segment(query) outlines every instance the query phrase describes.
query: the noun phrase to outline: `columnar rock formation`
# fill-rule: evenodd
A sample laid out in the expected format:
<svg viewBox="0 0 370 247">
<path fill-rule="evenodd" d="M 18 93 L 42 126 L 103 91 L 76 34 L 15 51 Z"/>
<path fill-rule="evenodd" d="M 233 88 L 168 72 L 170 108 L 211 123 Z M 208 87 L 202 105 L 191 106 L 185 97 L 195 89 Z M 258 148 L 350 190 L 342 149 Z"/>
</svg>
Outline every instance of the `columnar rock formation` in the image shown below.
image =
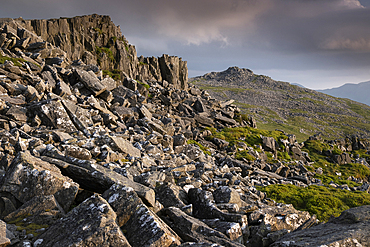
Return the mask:
<svg viewBox="0 0 370 247">
<path fill-rule="evenodd" d="M 44 58 L 56 57 L 67 63 L 80 59 L 85 63 L 99 65 L 102 70 L 106 70 L 113 71 L 117 74 L 140 80 L 166 80 L 175 86 L 174 88 L 185 89 L 188 80 L 187 63 L 180 58 L 166 55 L 159 58 L 146 58 L 142 57 L 138 58 L 135 47 L 129 43 L 122 34 L 119 26 L 117 26 L 112 22 L 110 16 L 92 15 L 76 17 L 44 20 L 2 19 L 0 21 L 6 30 L 10 29 L 14 35 L 10 40 L 21 40 L 24 47 L 29 43 L 45 41 L 55 47 L 47 52 L 42 53 L 39 57 Z M 2 46 L 6 49 L 10 44 L 6 47 L 3 43 Z"/>
</svg>

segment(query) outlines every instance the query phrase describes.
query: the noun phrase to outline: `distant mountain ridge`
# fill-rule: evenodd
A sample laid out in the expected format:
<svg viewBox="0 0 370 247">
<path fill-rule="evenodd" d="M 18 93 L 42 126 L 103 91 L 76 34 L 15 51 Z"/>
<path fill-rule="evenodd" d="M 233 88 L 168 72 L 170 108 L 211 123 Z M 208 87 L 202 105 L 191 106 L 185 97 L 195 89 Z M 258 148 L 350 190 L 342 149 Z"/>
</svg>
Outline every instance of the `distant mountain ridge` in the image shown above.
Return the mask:
<svg viewBox="0 0 370 247">
<path fill-rule="evenodd" d="M 370 89 L 370 81 L 360 83 L 356 84 L 348 83 L 336 88 L 327 89 L 323 90 L 318 90 L 316 91 L 320 92 L 336 97 L 346 98 L 369 105 L 370 105 L 370 99 L 369 95 Z"/>
<path fill-rule="evenodd" d="M 305 140 L 310 136 L 319 133 L 329 139 L 347 137 L 354 134 L 362 136 L 370 136 L 370 107 L 366 105 L 347 99 L 338 98 L 306 88 L 303 88 L 286 82 L 276 81 L 265 75 L 256 75 L 250 69 L 246 69 L 235 67 L 231 67 L 226 70 L 221 72 L 213 72 L 200 76 L 188 79 L 194 84 L 208 91 L 211 96 L 220 100 L 235 100 L 235 104 L 246 114 L 254 116 L 257 121 L 257 126 L 261 128 L 273 130 L 277 128 L 285 131 L 289 133 L 295 133 L 301 140 Z"/>
</svg>

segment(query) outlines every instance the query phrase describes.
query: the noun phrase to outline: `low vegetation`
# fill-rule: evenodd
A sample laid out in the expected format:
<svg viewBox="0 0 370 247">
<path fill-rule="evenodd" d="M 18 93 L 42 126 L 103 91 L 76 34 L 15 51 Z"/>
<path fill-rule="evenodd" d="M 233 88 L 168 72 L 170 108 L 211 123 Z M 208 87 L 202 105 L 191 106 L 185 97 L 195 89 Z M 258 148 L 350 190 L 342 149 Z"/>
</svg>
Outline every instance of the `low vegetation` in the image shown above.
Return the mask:
<svg viewBox="0 0 370 247">
<path fill-rule="evenodd" d="M 297 209 L 307 211 L 311 214 L 316 214 L 320 221 L 327 221 L 332 216 L 339 216 L 342 211 L 354 207 L 370 204 L 370 194 L 359 191 L 352 191 L 330 188 L 323 186 L 308 186 L 307 188 L 303 188 L 292 185 L 284 185 L 281 184 L 277 185 L 272 185 L 264 187 L 257 187 L 261 191 L 266 192 L 268 197 L 282 203 L 292 204 Z"/>
<path fill-rule="evenodd" d="M 21 67 L 23 65 L 21 64 L 27 61 L 21 58 L 11 58 L 6 56 L 2 56 L 0 53 L 0 64 L 4 64 L 6 60 L 7 61 L 11 61 L 13 62 L 15 66 Z"/>
<path fill-rule="evenodd" d="M 309 170 L 315 173 L 314 178 L 318 179 L 322 182 L 322 186 L 313 185 L 305 188 L 292 185 L 271 185 L 263 187 L 258 187 L 258 189 L 266 193 L 268 197 L 282 203 L 292 204 L 297 209 L 307 211 L 318 216 L 318 220 L 326 221 L 332 216 L 338 216 L 344 210 L 353 207 L 370 204 L 370 194 L 360 191 L 353 191 L 346 189 L 333 188 L 331 184 L 344 185 L 351 187 L 356 187 L 361 185 L 359 181 L 370 181 L 370 169 L 365 165 L 357 163 L 339 164 L 332 162 L 330 158 L 333 155 L 341 155 L 343 152 L 338 145 L 322 140 L 306 140 L 302 151 L 307 152 L 312 162 L 304 166 Z M 250 148 L 246 150 L 237 150 L 235 153 L 235 159 L 244 159 L 250 161 L 255 161 L 256 157 L 251 152 L 251 147 L 254 152 L 261 152 L 262 136 L 273 137 L 279 145 L 276 158 L 271 152 L 264 151 L 267 157 L 266 163 L 279 161 L 286 165 L 291 164 L 292 160 L 281 141 L 288 138 L 282 131 L 276 131 L 257 129 L 249 127 L 226 128 L 222 130 L 218 131 L 214 128 L 205 128 L 213 134 L 206 139 L 220 138 L 229 142 L 229 147 L 243 141 Z M 370 154 L 365 150 L 356 150 L 349 153 L 355 157 L 360 157 L 370 162 Z M 236 117 L 242 120 L 247 120 L 248 116 L 243 114 Z M 187 142 L 200 146 L 202 150 L 207 150 L 195 141 L 189 141 Z M 315 172 L 319 169 L 322 172 Z"/>
</svg>

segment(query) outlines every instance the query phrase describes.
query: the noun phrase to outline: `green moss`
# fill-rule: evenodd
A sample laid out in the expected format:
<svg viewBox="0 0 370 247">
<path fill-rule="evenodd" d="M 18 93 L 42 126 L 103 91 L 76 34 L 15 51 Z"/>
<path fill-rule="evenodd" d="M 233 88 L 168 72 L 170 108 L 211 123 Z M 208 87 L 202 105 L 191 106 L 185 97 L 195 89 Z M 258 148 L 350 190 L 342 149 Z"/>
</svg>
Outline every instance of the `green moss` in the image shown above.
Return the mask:
<svg viewBox="0 0 370 247">
<path fill-rule="evenodd" d="M 21 67 L 23 65 L 21 64 L 27 61 L 21 58 L 11 58 L 6 56 L 2 56 L 0 53 L 0 64 L 4 64 L 6 60 L 7 61 L 11 61 L 13 62 L 15 66 Z"/>
<path fill-rule="evenodd" d="M 47 228 L 50 226 L 48 225 L 41 225 L 33 223 L 29 224 L 28 224 L 22 220 L 32 215 L 27 215 L 23 217 L 18 217 L 18 218 L 12 221 L 6 222 L 9 224 L 13 224 L 17 226 L 17 231 L 21 231 L 26 230 L 26 234 L 32 234 L 35 236 L 41 234 L 35 231 L 43 228 Z"/>
<path fill-rule="evenodd" d="M 199 143 L 194 140 L 189 140 L 188 139 L 187 144 L 192 144 L 196 145 L 206 154 L 211 155 L 211 152 L 207 150 L 209 149 L 205 147 Z"/>
<path fill-rule="evenodd" d="M 249 154 L 247 150 L 245 150 L 243 151 L 237 152 L 235 156 L 235 158 L 241 160 L 243 158 L 249 161 L 253 161 L 257 159 L 256 158 L 250 154 Z"/>
<path fill-rule="evenodd" d="M 143 85 L 148 91 L 150 87 L 149 85 L 138 80 L 136 80 L 139 84 Z"/>
<path fill-rule="evenodd" d="M 99 33 L 99 35 L 103 35 L 101 34 L 103 33 L 101 29 L 97 27 L 93 28 L 94 31 Z"/>
<path fill-rule="evenodd" d="M 109 48 L 105 47 L 100 47 L 96 46 L 96 53 L 98 57 L 98 63 L 101 64 L 101 58 L 103 53 L 107 54 L 107 55 L 110 59 L 111 61 L 115 61 L 115 59 L 112 52 Z M 100 63 L 99 61 L 100 58 Z"/>
<path fill-rule="evenodd" d="M 341 212 L 347 209 L 363 205 L 370 205 L 370 194 L 365 192 L 355 191 L 354 192 L 350 191 L 331 188 L 327 188 L 322 186 L 309 186 L 306 188 L 297 187 L 293 185 L 279 185 L 273 185 L 265 187 L 257 187 L 261 191 L 266 192 L 267 196 L 279 202 L 291 204 L 298 210 L 308 211 L 311 214 L 316 214 L 319 220 L 323 221 L 327 221 L 331 215 L 335 216 L 339 216 Z"/>
<path fill-rule="evenodd" d="M 283 161 L 290 161 L 292 160 L 288 153 L 286 152 L 277 151 L 277 159 Z"/>
<path fill-rule="evenodd" d="M 104 76 L 107 75 L 111 77 L 112 78 L 117 81 L 117 80 L 121 80 L 121 71 L 119 70 L 113 70 L 111 71 L 107 70 L 103 70 L 103 74 Z"/>
</svg>

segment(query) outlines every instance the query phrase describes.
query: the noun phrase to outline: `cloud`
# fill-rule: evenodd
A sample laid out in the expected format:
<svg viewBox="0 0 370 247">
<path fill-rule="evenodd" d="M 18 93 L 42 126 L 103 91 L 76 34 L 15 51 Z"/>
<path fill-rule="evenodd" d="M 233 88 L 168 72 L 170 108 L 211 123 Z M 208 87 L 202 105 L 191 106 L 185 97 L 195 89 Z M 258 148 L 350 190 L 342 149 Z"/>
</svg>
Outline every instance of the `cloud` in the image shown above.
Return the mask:
<svg viewBox="0 0 370 247">
<path fill-rule="evenodd" d="M 335 71 L 356 71 L 351 74 L 355 75 L 361 69 L 362 78 L 370 74 L 370 34 L 368 30 L 370 23 L 370 0 L 356 0 L 188 0 L 184 1 L 174 0 L 107 0 L 103 1 L 93 0 L 6 0 L 1 3 L 0 17 L 52 18 L 90 14 L 94 13 L 110 15 L 115 23 L 120 26 L 123 33 L 130 43 L 136 45 L 139 55 L 156 56 L 166 53 L 183 57 L 192 72 L 222 70 L 234 65 L 272 74 L 279 70 L 293 74 L 296 79 L 302 73 L 302 81 L 313 80 L 317 83 L 327 80 L 340 80 L 336 77 L 329 77 L 327 73 L 317 73 L 322 70 Z"/>
</svg>

